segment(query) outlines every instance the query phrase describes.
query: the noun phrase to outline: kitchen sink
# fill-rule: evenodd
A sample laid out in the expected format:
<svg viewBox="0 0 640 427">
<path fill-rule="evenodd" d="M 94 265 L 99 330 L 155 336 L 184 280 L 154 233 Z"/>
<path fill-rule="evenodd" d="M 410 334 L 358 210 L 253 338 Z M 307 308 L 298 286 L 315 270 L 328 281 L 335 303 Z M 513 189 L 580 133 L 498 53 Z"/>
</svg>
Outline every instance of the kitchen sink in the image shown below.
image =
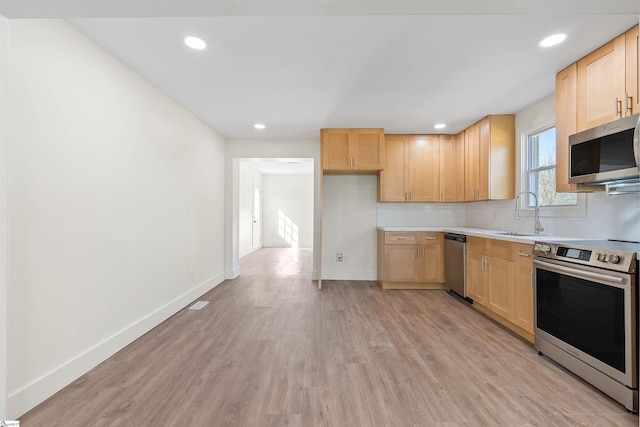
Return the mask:
<svg viewBox="0 0 640 427">
<path fill-rule="evenodd" d="M 513 236 L 524 236 L 522 237 L 531 236 L 538 236 L 540 235 L 523 233 L 515 232 L 496 232 L 498 233 L 493 233 L 498 235 Z"/>
</svg>

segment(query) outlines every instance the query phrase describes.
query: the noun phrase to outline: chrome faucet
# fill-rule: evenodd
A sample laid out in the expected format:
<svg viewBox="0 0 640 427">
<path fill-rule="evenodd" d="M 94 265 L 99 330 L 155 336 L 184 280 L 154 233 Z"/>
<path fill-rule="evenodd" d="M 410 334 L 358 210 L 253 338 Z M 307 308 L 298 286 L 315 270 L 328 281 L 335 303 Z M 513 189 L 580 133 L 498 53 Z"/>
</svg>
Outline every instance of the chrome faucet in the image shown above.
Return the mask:
<svg viewBox="0 0 640 427">
<path fill-rule="evenodd" d="M 535 204 L 534 209 L 535 207 L 535 234 L 539 234 L 544 231 L 544 229 L 541 224 L 539 220 L 539 209 L 538 200 L 536 194 L 532 192 L 528 191 L 523 191 L 518 194 L 515 199 L 515 212 L 514 219 L 519 221 L 519 210 L 518 203 L 519 199 L 522 194 L 531 194 L 534 198 Z"/>
</svg>

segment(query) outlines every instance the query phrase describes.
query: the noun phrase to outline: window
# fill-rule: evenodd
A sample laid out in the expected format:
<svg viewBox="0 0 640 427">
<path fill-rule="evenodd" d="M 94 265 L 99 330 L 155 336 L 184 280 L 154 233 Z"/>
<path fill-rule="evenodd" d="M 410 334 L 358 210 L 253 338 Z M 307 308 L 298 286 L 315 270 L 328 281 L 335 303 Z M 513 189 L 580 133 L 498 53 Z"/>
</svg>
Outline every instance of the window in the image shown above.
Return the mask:
<svg viewBox="0 0 640 427">
<path fill-rule="evenodd" d="M 556 158 L 555 153 L 556 136 L 555 126 L 529 134 L 526 138 L 526 190 L 536 194 L 538 198 L 539 206 L 544 207 L 571 206 L 576 206 L 578 202 L 577 194 L 573 193 L 556 193 L 555 188 Z M 529 207 L 535 205 L 534 198 L 529 195 L 528 202 Z"/>
</svg>

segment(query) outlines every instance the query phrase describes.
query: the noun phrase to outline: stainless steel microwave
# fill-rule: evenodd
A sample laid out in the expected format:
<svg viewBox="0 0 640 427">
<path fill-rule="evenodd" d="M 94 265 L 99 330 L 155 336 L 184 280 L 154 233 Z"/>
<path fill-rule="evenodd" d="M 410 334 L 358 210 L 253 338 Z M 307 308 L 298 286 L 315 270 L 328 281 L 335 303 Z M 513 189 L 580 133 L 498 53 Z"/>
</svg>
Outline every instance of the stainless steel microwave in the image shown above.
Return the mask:
<svg viewBox="0 0 640 427">
<path fill-rule="evenodd" d="M 639 137 L 636 135 L 640 114 L 636 114 L 569 136 L 569 183 L 602 184 L 631 179 L 639 178 L 639 170 L 635 160 L 640 153 L 635 153 L 640 147 L 634 147 L 634 139 Z"/>
</svg>

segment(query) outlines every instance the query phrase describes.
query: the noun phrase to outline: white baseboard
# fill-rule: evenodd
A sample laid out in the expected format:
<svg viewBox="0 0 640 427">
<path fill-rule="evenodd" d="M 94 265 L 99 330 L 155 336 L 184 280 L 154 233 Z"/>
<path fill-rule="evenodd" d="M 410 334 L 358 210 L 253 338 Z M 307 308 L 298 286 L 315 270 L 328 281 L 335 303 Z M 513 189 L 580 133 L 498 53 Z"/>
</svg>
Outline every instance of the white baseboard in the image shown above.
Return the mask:
<svg viewBox="0 0 640 427">
<path fill-rule="evenodd" d="M 322 273 L 322 280 L 352 280 L 369 281 L 373 281 L 377 280 L 377 271 L 346 270 L 327 270 L 323 269 L 321 275 Z"/>
<path fill-rule="evenodd" d="M 228 280 L 232 280 L 240 276 L 240 267 L 237 267 L 231 270 L 226 270 L 225 273 L 225 279 Z"/>
<path fill-rule="evenodd" d="M 117 332 L 110 337 L 80 354 L 15 392 L 9 394 L 7 407 L 8 419 L 16 419 L 24 414 L 78 378 L 158 325 L 185 307 L 198 298 L 224 281 L 223 274 L 220 273 L 143 317 L 134 323 Z"/>
</svg>

